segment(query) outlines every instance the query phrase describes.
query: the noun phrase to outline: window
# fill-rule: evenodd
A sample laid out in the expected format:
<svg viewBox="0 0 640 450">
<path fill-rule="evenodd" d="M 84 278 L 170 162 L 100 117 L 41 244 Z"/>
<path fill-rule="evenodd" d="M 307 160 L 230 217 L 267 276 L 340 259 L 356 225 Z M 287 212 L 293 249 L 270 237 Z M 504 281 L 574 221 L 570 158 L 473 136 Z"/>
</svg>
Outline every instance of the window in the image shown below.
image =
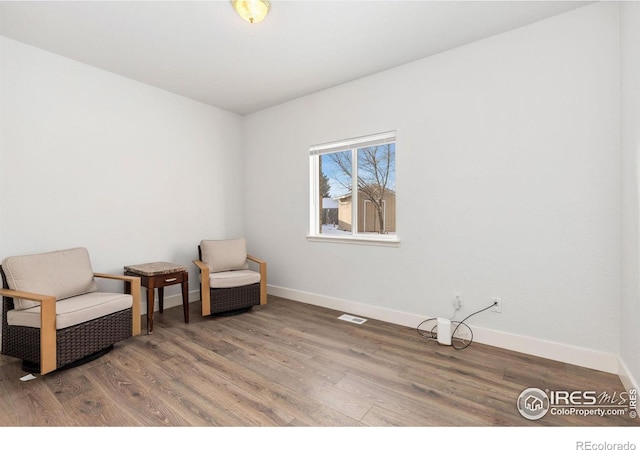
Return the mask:
<svg viewBox="0 0 640 450">
<path fill-rule="evenodd" d="M 396 154 L 395 131 L 385 133 L 312 146 L 310 150 L 311 208 L 310 215 L 310 238 L 317 238 L 335 240 L 356 240 L 364 242 L 397 242 L 396 223 L 396 173 L 395 168 Z"/>
</svg>

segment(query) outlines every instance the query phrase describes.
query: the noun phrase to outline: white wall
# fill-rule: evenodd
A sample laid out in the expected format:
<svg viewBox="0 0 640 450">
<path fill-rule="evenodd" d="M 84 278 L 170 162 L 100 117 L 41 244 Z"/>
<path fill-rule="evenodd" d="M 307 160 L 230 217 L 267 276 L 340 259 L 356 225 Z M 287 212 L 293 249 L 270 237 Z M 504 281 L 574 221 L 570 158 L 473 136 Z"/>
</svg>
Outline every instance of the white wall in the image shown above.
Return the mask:
<svg viewBox="0 0 640 450">
<path fill-rule="evenodd" d="M 640 342 L 640 265 L 639 261 L 640 251 L 640 126 L 640 2 L 620 2 L 621 72 L 621 107 L 622 191 L 622 282 L 621 337 L 620 352 L 623 369 L 628 379 L 626 385 L 640 387 L 640 358 L 639 354 Z"/>
<path fill-rule="evenodd" d="M 584 8 L 247 116 L 244 126 L 247 184 L 245 228 L 256 254 L 269 260 L 269 282 L 273 292 L 290 294 L 291 298 L 319 297 L 356 311 L 360 305 L 388 312 L 389 318 L 399 311 L 417 317 L 450 316 L 452 292 L 459 289 L 465 297 L 458 319 L 489 305 L 491 296 L 503 298 L 503 314 L 486 312 L 471 318 L 469 325 L 558 344 L 617 355 L 619 351 L 620 300 L 619 71 L 618 5 L 604 2 Z M 397 173 L 399 249 L 310 242 L 306 239 L 309 211 L 308 147 L 313 144 L 397 129 Z"/>
<path fill-rule="evenodd" d="M 94 271 L 122 273 L 123 266 L 161 260 L 184 264 L 190 268 L 190 290 L 198 290 L 194 260 L 200 239 L 234 236 L 243 231 L 243 198 L 241 144 L 241 117 L 5 38 L 0 38 L 1 65 L 0 86 L 0 257 L 82 246 L 89 248 Z M 179 286 L 173 286 L 166 289 L 165 296 L 178 295 Z"/>
</svg>

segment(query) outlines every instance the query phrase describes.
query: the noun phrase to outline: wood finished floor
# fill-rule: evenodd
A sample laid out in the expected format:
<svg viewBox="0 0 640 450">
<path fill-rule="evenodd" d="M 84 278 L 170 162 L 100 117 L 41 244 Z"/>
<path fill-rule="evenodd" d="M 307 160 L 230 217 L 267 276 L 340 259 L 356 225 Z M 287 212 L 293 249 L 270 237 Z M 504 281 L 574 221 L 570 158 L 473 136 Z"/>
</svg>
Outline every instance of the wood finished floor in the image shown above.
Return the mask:
<svg viewBox="0 0 640 450">
<path fill-rule="evenodd" d="M 268 305 L 256 307 L 248 313 L 229 317 L 201 318 L 198 303 L 191 303 L 191 324 L 183 324 L 181 307 L 166 309 L 163 315 L 155 313 L 154 335 L 144 334 L 117 344 L 113 351 L 99 359 L 79 367 L 47 375 L 28 382 L 18 381 L 23 374 L 19 360 L 0 356 L 0 426 L 219 427 L 250 427 L 311 426 L 315 427 L 538 426 L 638 426 L 640 422 L 626 417 L 546 416 L 536 421 L 525 420 L 516 410 L 516 399 L 525 388 L 620 392 L 625 391 L 617 376 L 475 343 L 461 351 L 426 340 L 413 329 L 373 320 L 359 326 L 336 319 L 340 312 L 270 296 Z"/>
</svg>

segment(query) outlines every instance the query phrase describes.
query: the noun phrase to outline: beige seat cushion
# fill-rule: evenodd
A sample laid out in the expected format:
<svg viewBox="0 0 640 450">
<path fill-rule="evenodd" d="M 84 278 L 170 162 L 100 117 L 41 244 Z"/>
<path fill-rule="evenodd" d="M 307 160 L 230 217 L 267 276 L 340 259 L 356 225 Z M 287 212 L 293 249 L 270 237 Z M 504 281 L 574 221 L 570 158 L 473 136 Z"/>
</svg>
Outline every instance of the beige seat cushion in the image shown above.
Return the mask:
<svg viewBox="0 0 640 450">
<path fill-rule="evenodd" d="M 222 272 L 234 270 L 243 270 L 249 267 L 247 259 L 246 241 L 243 237 L 238 239 L 218 240 L 203 240 L 199 243 L 203 262 L 208 266 L 211 272 Z"/>
<path fill-rule="evenodd" d="M 130 308 L 134 302 L 130 294 L 115 293 L 93 292 L 56 301 L 56 329 L 62 329 L 101 317 Z M 19 310 L 14 309 L 7 312 L 7 321 L 9 325 L 22 326 L 40 328 L 40 306 Z"/>
<path fill-rule="evenodd" d="M 210 288 L 230 288 L 248 285 L 260 282 L 261 278 L 260 273 L 250 270 L 236 270 L 232 271 L 210 273 Z"/>
<path fill-rule="evenodd" d="M 97 288 L 87 248 L 73 248 L 53 252 L 29 255 L 7 257 L 3 260 L 2 265 L 10 289 L 45 295 L 55 296 L 59 300 L 91 292 L 95 292 Z M 14 299 L 14 308 L 19 309 L 26 309 L 40 305 L 36 302 L 23 299 Z"/>
</svg>

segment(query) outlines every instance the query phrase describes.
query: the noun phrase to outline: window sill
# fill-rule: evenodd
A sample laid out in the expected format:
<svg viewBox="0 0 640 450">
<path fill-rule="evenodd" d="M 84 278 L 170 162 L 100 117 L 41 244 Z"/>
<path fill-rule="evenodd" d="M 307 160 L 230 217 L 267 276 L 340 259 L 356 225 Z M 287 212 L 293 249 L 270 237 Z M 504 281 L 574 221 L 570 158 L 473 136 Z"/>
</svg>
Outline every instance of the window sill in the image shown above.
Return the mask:
<svg viewBox="0 0 640 450">
<path fill-rule="evenodd" d="M 311 242 L 323 242 L 347 244 L 366 245 L 375 246 L 396 247 L 400 247 L 400 241 L 397 236 L 389 237 L 368 237 L 338 236 L 307 235 L 307 240 Z"/>
</svg>

